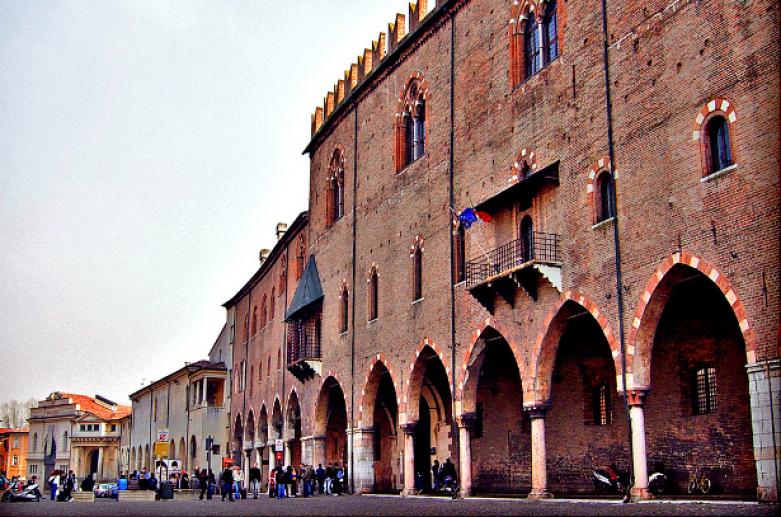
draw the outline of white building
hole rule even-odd
[[[133,413],[130,429],[129,452],[129,471],[155,468],[154,445],[161,430],[169,431],[168,454],[164,459],[175,461],[175,468],[182,469],[192,472],[195,467],[207,468],[206,438],[212,436],[214,440],[210,464],[213,471],[219,471],[227,444],[222,437],[227,436],[229,403],[227,398],[228,392],[228,373],[225,363],[204,360],[189,364],[131,394]]]
[[[34,475],[45,480],[55,468],[63,471],[74,470],[79,480],[93,473],[98,481],[115,481],[121,470],[120,441],[122,433],[122,424],[130,415],[131,408],[117,404],[99,395],[94,397],[60,392],[54,392],[32,409],[29,421],[28,476]]]

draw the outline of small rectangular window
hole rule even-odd
[[[38,465],[32,464],[30,464],[28,469],[30,474],[37,474],[38,470]]]
[[[19,464],[19,457],[16,455],[15,454],[12,458],[12,466],[18,466]]]
[[[697,369],[694,373],[692,378],[693,390],[693,405],[694,413],[699,415],[712,413],[716,412],[716,368],[708,366]]]
[[[606,383],[602,383],[594,388],[592,396],[593,418],[594,425],[599,426],[605,426],[610,424],[612,420],[612,410],[610,398],[610,392],[609,387]]]

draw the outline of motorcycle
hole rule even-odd
[[[648,489],[650,493],[656,496],[663,495],[666,489],[667,481],[667,477],[662,470],[658,469],[649,475],[648,484]]]
[[[628,484],[628,480],[625,475],[619,473],[615,466],[603,466],[595,468],[592,472],[594,485],[596,492],[603,492],[619,494],[625,494]]]
[[[24,487],[23,488],[19,482],[10,486],[3,492],[0,498],[3,502],[32,501],[36,501],[37,502],[41,500],[41,494],[38,488],[39,486],[36,482]]]
[[[454,477],[450,475],[446,475],[442,481],[440,492],[444,495],[448,495],[456,498],[458,494],[458,484]]]

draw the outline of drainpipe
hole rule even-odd
[[[603,66],[606,102],[606,108],[608,151],[610,163],[611,201],[614,208],[613,235],[616,278],[616,293],[620,347],[622,385],[624,390],[624,399],[626,407],[626,416],[628,431],[628,440],[630,460],[629,474],[630,490],[635,481],[634,462],[634,454],[632,440],[632,425],[630,415],[630,408],[626,376],[626,355],[625,340],[623,286],[621,263],[621,253],[619,231],[619,222],[616,191],[615,172],[615,158],[613,129],[612,102],[610,86],[608,25],[607,16],[607,0],[601,0],[603,48]]]
[[[251,298],[252,289],[251,287],[248,296],[248,306],[246,330],[245,353],[244,366],[240,370],[239,374],[244,380],[244,386],[242,390],[243,397],[242,412],[242,434],[239,446],[239,464],[243,463],[243,443],[244,429],[246,425],[244,418],[246,411],[246,398],[247,394],[246,377],[246,367],[249,354],[249,334],[251,326],[252,311]]]
[[[349,479],[351,492],[355,494],[355,487],[354,478],[355,474],[354,463],[354,434],[355,426],[354,413],[355,391],[355,316],[356,308],[355,304],[356,292],[356,277],[357,273],[356,269],[357,249],[357,196],[358,142],[358,129],[359,125],[358,114],[358,105],[356,101],[354,104],[354,132],[353,151],[354,159],[353,196],[352,200],[353,204],[352,213],[353,219],[352,224],[352,286],[351,337],[351,397],[350,408],[351,442],[349,464]],[[363,434],[361,438],[363,441]]]
[[[454,117],[455,113],[454,100],[455,65],[455,12],[449,12],[450,24],[450,77],[449,106],[450,129],[449,136],[449,162],[448,166],[449,182],[449,202],[450,212],[447,217],[450,253],[450,295],[451,299],[450,308],[451,367],[452,376],[451,381],[451,426],[456,427],[456,358],[456,331],[455,284],[454,243],[452,217],[454,213],[454,142],[455,138],[454,125]],[[454,451],[460,451],[460,436],[457,427],[453,433],[454,441]],[[459,455],[459,470],[462,463]],[[458,477],[463,480],[463,474]]]

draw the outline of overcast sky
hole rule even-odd
[[[226,318],[222,306],[258,267],[258,249],[273,246],[275,223],[289,222],[308,205],[308,158],[300,155],[310,136],[310,114],[345,70],[398,12],[407,12],[407,0],[193,1],[68,1],[0,0],[0,380],[0,400],[40,398],[54,390],[103,395],[122,403],[145,381],[157,379],[191,361],[205,358]]]

